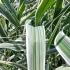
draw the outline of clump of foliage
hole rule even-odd
[[[45,38],[46,43],[46,47],[45,68],[47,70],[53,70],[60,66],[64,65],[65,64],[67,63],[63,60],[66,60],[66,58],[62,56],[62,55],[58,49],[54,47],[56,47],[58,45],[60,49],[62,49],[63,53],[69,58],[70,57],[68,48],[63,48],[63,47],[67,46],[65,45],[66,43],[69,47],[69,41],[66,39],[69,39],[70,33],[70,27],[69,29],[70,23],[70,1],[68,0],[0,0],[0,66],[1,70],[27,70],[27,66],[26,51],[26,27],[25,29],[26,24],[29,24],[35,27],[38,26],[42,26],[42,24],[45,28],[45,32],[46,40]],[[64,31],[65,35],[67,35],[68,38],[65,38],[64,36],[57,34],[62,31],[63,31]],[[54,42],[56,42],[57,43],[55,45]],[[58,36],[57,38],[55,37]],[[60,48],[61,46],[62,48]],[[55,40],[56,38],[56,41]]]

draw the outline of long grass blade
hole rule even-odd
[[[22,45],[18,45],[10,43],[1,43],[0,45],[0,49],[8,49],[18,52],[24,51],[25,53],[25,50],[20,46]]]
[[[33,27],[33,26],[26,24],[26,46],[27,58],[28,70],[45,70],[45,57],[46,47],[45,44],[46,46],[45,41],[45,31],[44,26]]]
[[[42,18],[45,12],[47,12],[50,7],[51,7],[55,0],[54,1],[52,0],[42,0],[40,4],[37,9],[36,14],[36,20],[35,18],[36,25],[39,25]]]
[[[24,0],[21,5],[20,4],[17,12],[18,19],[20,20],[20,18],[21,18],[23,13],[25,9],[25,5]]]

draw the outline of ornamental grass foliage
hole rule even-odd
[[[0,0],[0,70],[57,70],[56,68],[64,67],[64,65],[66,66],[65,68],[68,66],[70,66],[70,53],[69,55],[70,49],[70,1],[68,0]]]

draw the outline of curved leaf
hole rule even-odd
[[[60,31],[56,37],[54,41],[54,44],[56,48],[59,53],[67,63],[69,66],[70,64],[70,38],[63,33],[63,31]]]

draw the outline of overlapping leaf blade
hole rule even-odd
[[[24,0],[21,5],[20,3],[17,13],[19,21],[22,16],[23,12],[25,9],[25,5]]]
[[[17,29],[19,25],[20,27],[19,20],[17,18],[17,16],[15,10],[11,5],[9,1],[10,0],[2,0],[2,4],[0,4],[0,13],[2,13],[11,23],[15,25],[15,26]]]
[[[0,49],[8,49],[19,52],[21,51],[25,51],[22,47],[21,45],[9,43],[1,43],[0,45]]]
[[[10,0],[1,0],[2,2],[11,13],[12,11],[12,14],[16,16],[16,13],[14,7],[12,6],[11,5],[9,1]]]
[[[4,39],[3,37],[3,40],[8,41],[7,37],[6,39],[7,35],[6,28],[6,23],[5,19],[1,16],[0,17],[0,36],[5,37]]]
[[[56,48],[59,53],[67,63],[69,66],[70,64],[70,38],[63,33],[63,31],[60,31],[56,37],[54,43],[54,44]]]
[[[36,19],[35,20],[37,26],[40,22],[45,12],[47,12],[50,7],[51,7],[55,0],[42,0],[40,4],[37,9],[36,14]]]
[[[18,22],[15,18],[15,17],[12,16],[12,12],[11,14],[7,9],[6,7],[5,9],[5,6],[1,4],[0,5],[0,13],[1,13],[13,24],[17,27],[18,27],[19,23]]]

